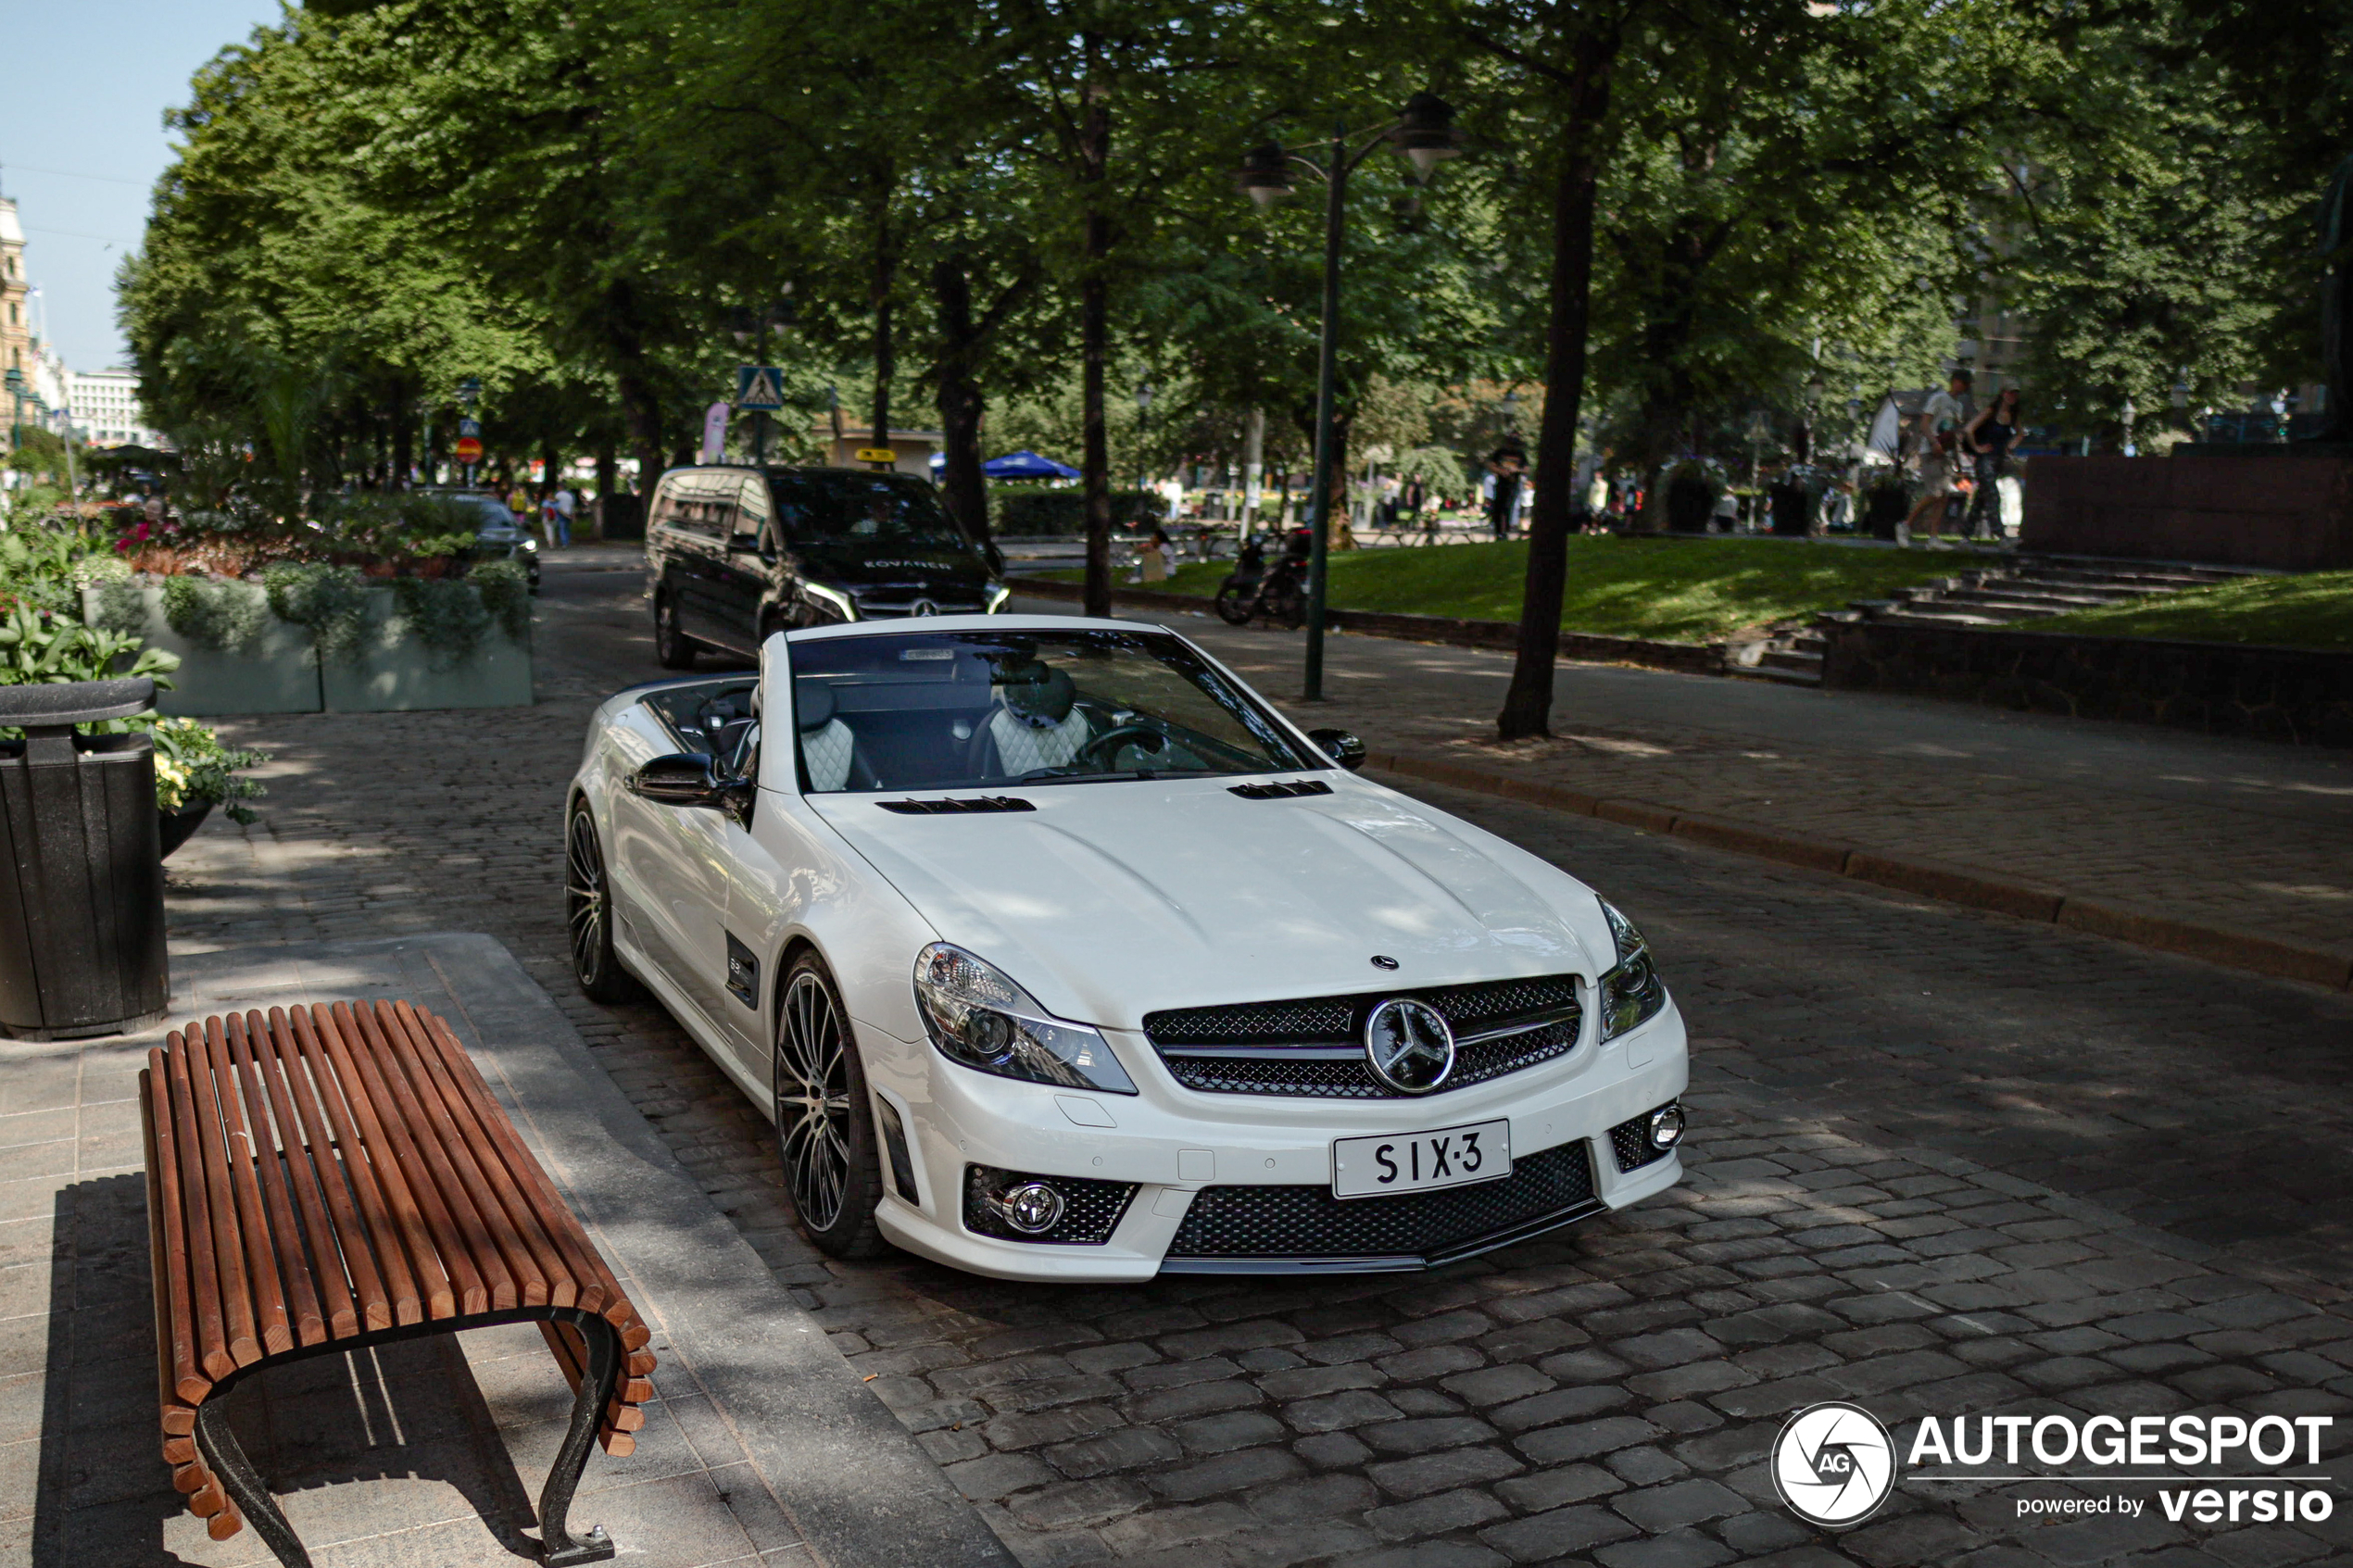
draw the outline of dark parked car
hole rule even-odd
[[[904,473],[844,469],[706,466],[673,470],[661,476],[648,520],[647,552],[659,660],[667,668],[688,669],[702,647],[749,657],[774,632],[837,622],[912,616],[996,613],[1010,596],[996,551],[968,534],[947,511],[931,483]]]
[[[541,587],[542,570],[538,540],[518,523],[505,502],[497,495],[481,491],[421,487],[417,494],[441,501],[464,513],[477,530],[476,543],[467,557],[472,561],[513,559],[525,568],[530,592],[536,595]]]

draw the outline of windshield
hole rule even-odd
[[[1271,717],[1177,639],[1164,633],[1076,631],[1069,633],[916,633],[832,637],[792,645],[797,733],[804,778],[811,793],[991,787],[1296,770],[1328,765],[1298,746]]]
[[[776,527],[784,539],[798,544],[887,545],[957,550],[970,549],[969,542],[945,510],[930,483],[913,477],[891,473],[771,471],[770,485],[777,506]]]

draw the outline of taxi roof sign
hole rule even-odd
[[[855,458],[857,461],[875,463],[894,463],[898,455],[893,447],[862,447],[855,450]]]

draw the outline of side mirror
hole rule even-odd
[[[716,759],[705,754],[681,753],[654,758],[640,766],[626,779],[626,789],[639,797],[673,807],[729,809],[747,786],[722,774]]]
[[[1309,738],[1334,761],[1347,771],[1355,771],[1363,767],[1366,759],[1366,748],[1363,740],[1352,733],[1335,728],[1320,728],[1308,732]]]

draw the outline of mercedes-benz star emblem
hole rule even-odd
[[[1402,1094],[1421,1096],[1441,1086],[1455,1064],[1455,1047],[1450,1028],[1444,1017],[1427,1004],[1411,998],[1394,997],[1380,1002],[1368,1017],[1364,1035],[1368,1069],[1380,1083]]]
[[[938,612],[937,605],[927,597],[921,597],[914,600],[911,608],[911,614],[915,617],[927,617],[936,616]]]

